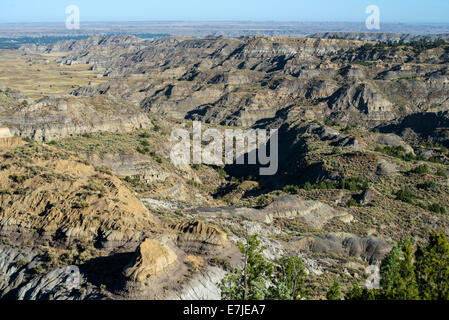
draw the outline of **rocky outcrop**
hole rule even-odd
[[[83,285],[83,289],[80,291],[82,283],[85,279],[76,266],[72,266],[62,267],[43,274],[35,274],[35,270],[46,260],[38,249],[26,248],[21,249],[14,247],[1,245],[0,248],[0,298],[23,300],[77,300],[102,299],[103,297],[99,289],[91,284]]]
[[[24,144],[24,143],[20,137],[10,137],[6,138],[0,138],[0,148],[3,150],[14,149],[12,148],[18,147]]]
[[[223,219],[235,217],[247,219],[251,219],[268,223],[272,220],[262,214],[261,210],[249,208],[225,207],[213,208],[202,207],[191,210],[190,213],[195,216],[208,218],[212,219],[217,218],[225,218]]]
[[[76,273],[79,270],[75,267],[66,267],[57,269],[46,274],[35,278],[28,282],[18,290],[16,297],[17,300],[101,300],[103,297],[99,289],[91,285],[84,289],[80,290],[81,275]]]
[[[95,244],[100,251],[114,254],[90,259],[83,267],[88,269],[99,264],[97,275],[110,267],[103,264],[106,260],[116,267],[113,278],[119,273],[128,280],[117,296],[190,299],[219,298],[218,284],[225,271],[210,266],[235,267],[241,263],[241,256],[232,242],[242,241],[244,232],[259,235],[266,259],[273,261],[292,252],[318,259],[312,272],[318,275],[325,269],[338,274],[357,257],[372,263],[378,263],[390,249],[384,238],[396,241],[414,232],[419,243],[425,228],[446,228],[447,218],[427,211],[426,206],[437,202],[446,207],[448,199],[441,197],[441,181],[435,192],[420,184],[423,176],[402,174],[398,169],[410,170],[411,163],[381,153],[375,146],[402,147],[408,154],[426,138],[433,156],[447,163],[447,150],[430,142],[449,141],[447,112],[437,112],[449,108],[447,52],[446,43],[433,48],[417,48],[411,45],[367,45],[362,42],[337,39],[294,39],[271,37],[247,37],[236,39],[212,37],[202,39],[178,38],[143,41],[131,36],[93,38],[77,42],[71,41],[54,45],[48,52],[68,51],[59,61],[63,66],[86,62],[103,74],[105,82],[97,86],[74,89],[70,96],[46,98],[35,103],[23,103],[6,91],[0,93],[0,122],[17,135],[47,141],[67,136],[98,131],[124,131],[151,127],[151,121],[146,113],[155,113],[165,121],[148,139],[136,132],[119,141],[127,147],[117,148],[104,140],[105,148],[95,151],[100,135],[87,135],[79,140],[89,140],[89,147],[77,146],[75,139],[53,145],[31,142],[24,146],[8,144],[8,152],[0,153],[0,236],[24,246],[48,245],[54,248]],[[228,166],[218,172],[198,166],[176,169],[168,163],[167,129],[185,125],[180,119],[201,120],[209,123],[280,129],[279,174],[254,179],[253,166]],[[30,276],[29,268],[40,259],[38,253],[5,253],[5,268],[0,263],[0,285],[6,287],[9,295],[23,299],[59,299],[84,298],[96,292],[94,288],[85,295],[65,291],[66,275],[63,267]],[[403,184],[407,178],[422,203],[416,206],[392,199],[390,187]],[[97,166],[107,165],[114,173],[134,177],[125,183],[103,168],[92,166],[74,156],[80,150],[87,153],[87,160]],[[428,180],[436,174],[444,177],[439,164],[429,162]],[[220,207],[188,209],[205,203],[215,206],[230,203],[257,207]],[[90,278],[98,282],[108,282],[107,291],[120,283],[109,284],[109,275]],[[235,179],[224,179],[224,171],[228,176],[256,181],[237,183]],[[137,155],[136,145],[148,145],[149,150]],[[134,259],[126,266],[134,249],[138,246]],[[144,207],[135,192],[141,196],[151,212]],[[368,236],[351,234],[362,229]],[[299,196],[276,197],[288,192]],[[60,150],[76,146],[73,153]],[[376,126],[380,133],[365,130]],[[353,233],[326,233],[334,230]]]
[[[137,154],[95,154],[87,155],[87,158],[90,163],[96,166],[104,166],[111,169],[114,174],[126,177],[126,176],[133,177],[138,176],[143,181],[150,183],[163,182],[167,180],[172,174],[169,172],[153,166],[149,162],[148,158],[138,152]]]
[[[87,39],[60,41],[49,46],[44,50],[40,47],[24,46],[19,50],[52,53],[68,53],[68,55],[58,59],[56,61],[64,65],[83,64],[92,64],[94,70],[104,70],[112,63],[119,64],[118,62],[123,60],[126,55],[138,52],[147,46],[151,42],[134,36],[128,35],[116,35],[112,36],[94,36]],[[118,72],[110,72],[106,74],[112,74],[119,76]]]
[[[343,221],[351,221],[352,219],[348,213],[344,211],[334,209],[329,206],[328,205],[318,201],[311,201],[301,200],[293,196],[288,196],[277,199],[262,211],[272,220],[282,218],[286,219],[299,218],[305,223],[313,228],[320,229],[329,221],[334,218],[339,218]]]
[[[201,208],[193,210],[192,213],[195,215],[211,218],[223,218],[240,217],[252,220],[260,221],[268,224],[272,223],[274,219],[294,219],[299,218],[306,224],[313,228],[320,229],[333,218],[337,218],[349,223],[353,218],[351,215],[344,211],[334,209],[327,205],[319,201],[301,200],[293,196],[277,198],[273,203],[263,209],[258,210],[249,208]]]
[[[376,121],[387,121],[393,119],[395,116],[395,111],[393,103],[390,101],[370,83],[365,83],[357,86],[345,87],[342,88],[332,95],[329,101],[329,107],[339,113],[342,113],[342,117],[348,117],[348,113],[353,112],[359,113],[365,120]]]
[[[166,245],[155,239],[147,239],[137,248],[134,260],[130,264],[124,271],[124,275],[129,279],[136,282],[142,282],[149,278],[167,270],[169,267],[177,261],[177,257],[173,250]]]
[[[363,205],[367,205],[375,201],[379,198],[380,198],[380,194],[376,191],[371,188],[365,189],[362,193],[358,198],[359,203]]]
[[[12,135],[9,129],[10,128],[0,128],[0,139],[8,138],[12,137]]]
[[[326,126],[319,125],[314,123],[312,123],[304,127],[303,131],[307,133],[316,134],[320,139],[324,141],[328,140],[332,140],[340,137],[340,132],[330,127]]]
[[[20,250],[12,247],[2,245],[0,248],[0,297],[2,297],[21,286],[27,279],[27,275],[32,268],[39,262],[39,258],[40,252],[32,248],[28,248],[24,250]]]
[[[225,275],[225,271],[219,268],[215,267],[209,267],[207,270],[202,272],[196,276],[191,280],[178,292],[174,293],[165,299],[172,300],[221,300],[221,292],[219,288],[219,284]]]
[[[398,171],[397,166],[393,163],[386,161],[388,160],[382,159],[378,162],[378,163],[376,174],[380,176],[390,176],[398,173]]]
[[[346,254],[352,256],[364,258],[366,260],[371,263],[375,263],[381,261],[386,254],[391,250],[391,246],[381,239],[373,236],[365,237],[360,237],[348,234],[326,234],[323,235],[303,237],[293,243],[294,247],[301,250],[316,252],[330,252],[340,254]]]
[[[216,227],[205,223],[200,221],[196,221],[192,222],[187,222],[174,225],[170,227],[181,234],[178,237],[178,241],[184,244],[191,242],[197,242],[222,247],[226,246],[228,243],[227,235]]]
[[[437,112],[414,113],[401,118],[391,123],[384,124],[378,127],[379,131],[385,133],[394,133],[402,137],[406,141],[411,144],[418,145],[429,143],[440,143],[448,147],[449,145],[449,134],[447,129],[449,125],[449,112],[447,111]]]
[[[2,166],[0,172],[0,235],[15,241],[25,241],[28,235],[41,240],[63,240],[69,244],[76,240],[91,241],[96,240],[105,246],[112,247],[128,242],[139,243],[146,233],[151,231],[157,224],[157,220],[153,217],[138,198],[116,177],[91,166],[51,147],[34,144],[12,149],[11,154],[0,154]]]
[[[112,109],[106,108],[99,112],[98,108],[94,103],[105,104],[109,103],[107,99],[103,99],[92,101],[82,101],[71,98],[55,98],[53,99],[48,99],[21,109],[20,111],[5,117],[0,116],[0,121],[8,124],[12,133],[22,137],[27,137],[39,141],[50,141],[69,136],[102,131],[129,131],[137,129],[152,127],[150,120],[143,114],[130,110],[125,107],[116,112]]]
[[[414,150],[411,146],[404,142],[402,138],[394,134],[379,134],[377,138],[377,143],[381,145],[388,146],[398,147],[402,147],[406,153],[414,154]]]
[[[263,119],[275,117],[277,112],[286,108],[295,108],[299,114],[309,112],[316,118],[327,118],[347,124],[355,123],[365,126],[373,126],[413,112],[443,110],[447,107],[447,74],[444,57],[444,45],[423,55],[404,44],[400,49],[367,47],[360,41],[336,39],[308,39],[269,37],[249,37],[234,39],[211,37],[200,39],[177,38],[146,41],[129,36],[100,37],[59,43],[46,49],[50,52],[69,51],[67,55],[59,60],[64,64],[88,63],[111,78],[110,82],[97,87],[81,88],[72,92],[78,96],[112,95],[117,99],[130,99],[146,111],[166,114],[179,118],[185,118],[220,124],[250,126]],[[121,78],[138,79],[131,87],[113,83]],[[413,62],[426,63],[426,66],[416,66]],[[423,77],[418,83],[415,76]]]
[[[400,41],[407,42],[423,40],[449,39],[449,34],[420,35],[408,33],[379,32],[322,32],[320,33],[316,33],[310,36],[314,38],[331,39],[348,39],[366,41],[371,41],[375,42],[380,41],[387,42],[389,41],[396,42]]]

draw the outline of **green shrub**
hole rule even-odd
[[[25,176],[19,176],[15,174],[14,175],[10,175],[9,178],[10,179],[15,182],[19,184],[20,184],[24,183],[27,179],[27,177]]]
[[[136,148],[136,151],[142,154],[146,154],[150,151],[149,147],[140,147],[140,146]]]
[[[95,171],[105,174],[110,175],[112,175],[112,173],[111,169],[105,166],[97,166],[99,167],[95,167]]]
[[[339,123],[337,121],[333,120],[326,120],[325,123],[326,126],[339,126]]]
[[[428,160],[428,161],[434,163],[441,164],[445,163],[439,158],[437,157],[433,157],[429,159]]]
[[[106,187],[103,185],[97,183],[91,182],[87,187],[86,185],[86,189],[94,191],[98,191],[98,192],[102,193],[106,192]]]
[[[306,273],[304,269],[302,259],[295,257],[290,257],[286,256],[281,258],[274,263],[267,261],[262,253],[267,247],[262,246],[261,242],[256,235],[247,237],[247,243],[238,242],[238,247],[245,260],[245,263],[242,268],[235,268],[230,270],[223,279],[220,285],[222,300],[300,300],[307,297],[307,291],[304,284],[304,280]]]
[[[151,134],[147,131],[142,132],[144,133],[139,134],[140,139],[141,138],[145,138],[146,139],[151,137]]]
[[[7,170],[11,168],[11,165],[9,164],[3,164],[5,165],[0,165],[0,170]]]
[[[154,127],[153,129],[156,133],[157,132],[161,130],[161,126],[159,125],[158,124],[155,120],[152,120],[152,123]]]
[[[192,179],[193,180],[188,180],[187,183],[188,184],[197,188],[201,188],[202,187],[201,184],[198,183]]]
[[[298,193],[299,189],[299,187],[297,186],[292,185],[288,185],[284,187],[283,190],[285,193],[296,194]]]
[[[387,146],[383,147],[377,146],[375,150],[376,152],[380,152],[387,155],[394,157],[402,158],[404,155],[406,151],[404,147],[400,146]]]
[[[151,144],[146,140],[141,140],[140,143],[142,146],[147,147]]]
[[[337,184],[333,182],[325,182],[323,181],[313,185],[309,182],[306,182],[301,188],[307,191],[314,190],[344,189],[356,192],[361,191],[368,189],[369,185],[368,181],[364,180],[363,178],[355,177],[351,177],[341,181],[341,182]],[[287,187],[291,189],[291,186],[287,186]]]
[[[265,206],[268,202],[268,197],[265,195],[263,195],[259,197],[256,202],[257,206]]]
[[[414,173],[423,175],[425,174],[429,174],[430,171],[428,166],[425,164],[421,165],[420,165],[411,171]]]
[[[233,176],[231,178],[231,183],[238,185],[242,184],[244,180],[244,178],[243,177],[239,178],[237,178]]]
[[[39,275],[44,273],[45,271],[45,270],[42,265],[36,265],[31,271],[32,274],[35,275]]]
[[[358,177],[352,177],[343,180],[340,185],[340,189],[344,189],[352,191],[363,191],[369,188],[369,184],[365,179]]]
[[[337,155],[343,154],[342,153],[342,152],[341,148],[337,147],[334,147],[332,151],[332,154]]]
[[[322,181],[321,182],[315,185],[315,189],[321,190],[332,189],[332,187],[329,183],[329,186],[326,182]]]
[[[310,182],[306,182],[303,186],[303,188],[304,190],[309,191],[313,189],[313,187],[311,183]]]
[[[347,202],[347,206],[349,207],[353,207],[358,206],[358,202],[353,198],[352,198]]]
[[[442,214],[446,214],[446,208],[441,205],[437,203],[435,203],[428,206],[428,210],[432,212]]]
[[[357,125],[348,125],[341,130],[341,131],[346,134],[349,134],[350,133],[352,129],[356,129],[357,127]]]
[[[426,182],[417,186],[418,188],[423,189],[428,191],[430,190],[434,190],[436,187],[436,183],[433,181],[426,181]]]
[[[339,282],[335,280],[329,291],[327,292],[326,296],[327,300],[341,300],[341,292]]]
[[[217,167],[216,170],[220,178],[221,179],[225,179],[227,176],[227,174],[225,170],[223,169],[225,168]]]
[[[426,159],[422,156],[419,155],[417,156],[411,153],[406,153],[406,151],[404,147],[400,146],[387,146],[383,147],[377,146],[375,149],[376,152],[379,152],[389,156],[394,157],[401,159],[405,161],[425,161]]]
[[[164,161],[161,160],[163,159],[161,158],[154,152],[150,152],[150,156],[157,162],[160,164]]]
[[[406,187],[396,192],[396,200],[412,204],[413,202],[414,194]]]
[[[139,177],[137,176],[132,177],[128,176],[124,178],[124,180],[134,186],[138,186],[140,183],[141,182]]]
[[[447,174],[446,174],[445,170],[441,169],[443,168],[438,168],[437,173],[436,171],[436,175],[440,177],[447,178]]]
[[[84,209],[89,207],[91,205],[88,202],[84,201],[79,201],[73,205],[73,208],[78,209]]]
[[[449,262],[449,243],[444,233],[432,233],[429,238],[427,245],[415,248],[410,241],[395,245],[388,255],[383,259],[380,269],[380,288],[371,290],[363,289],[358,285],[355,285],[351,292],[346,297],[347,300],[449,300],[449,270],[447,266]]]

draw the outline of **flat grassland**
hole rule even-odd
[[[18,51],[0,50],[0,84],[20,91],[33,100],[38,100],[47,96],[68,94],[76,88],[80,86],[86,86],[90,83],[95,84],[106,82],[106,78],[102,78],[102,73],[90,70],[91,66],[87,64],[77,64],[70,66],[62,65],[55,60],[65,54],[61,53],[55,54],[41,53],[26,53]]]

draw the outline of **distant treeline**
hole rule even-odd
[[[70,40],[79,40],[88,38],[88,36],[43,36],[41,37],[30,37],[8,38],[0,38],[0,49],[19,49],[22,45],[27,44],[34,44],[40,46],[46,46],[54,43],[59,41]]]
[[[71,40],[80,40],[85,39],[89,37],[89,35],[75,35],[73,36],[53,36],[31,37],[27,37],[5,38],[0,38],[0,49],[5,49],[14,50],[19,49],[22,45],[27,44],[34,44],[38,46],[47,46],[60,41]],[[143,33],[138,34],[132,34],[135,36],[144,39],[158,38],[171,36],[168,34],[161,34]],[[110,35],[120,35],[118,34],[107,34]]]

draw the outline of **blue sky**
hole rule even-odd
[[[301,22],[320,21],[329,21],[362,22],[366,20],[365,8],[369,5],[379,5],[381,12],[381,21],[385,23],[389,22],[416,23],[449,23],[449,0],[295,0],[129,0],[116,1],[112,0],[0,0],[0,23],[21,22],[64,22],[66,17],[65,12],[66,5],[78,5],[81,13],[81,21],[134,21],[177,20],[196,20],[209,21],[213,20],[230,21],[297,21]]]

